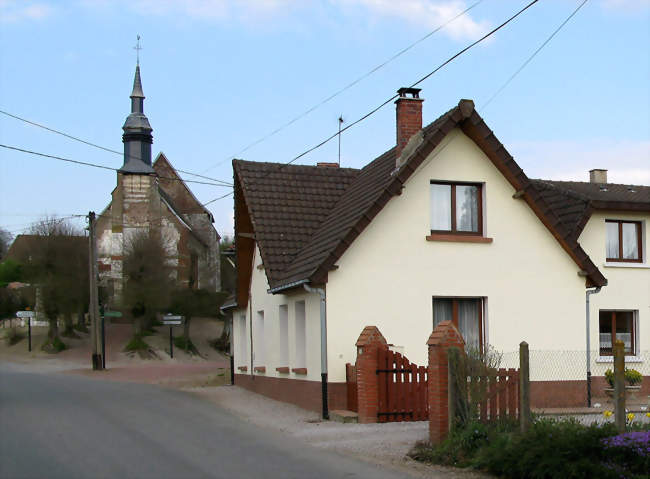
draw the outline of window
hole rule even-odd
[[[297,301],[295,304],[295,342],[296,347],[295,354],[295,361],[294,368],[306,368],[306,329],[305,306],[305,301]]]
[[[641,221],[606,220],[606,229],[607,233],[606,246],[606,261],[635,262],[642,262]]]
[[[625,355],[636,355],[636,311],[604,311],[602,309],[599,313],[599,332],[600,356],[609,356],[613,355],[613,346],[617,340],[623,341]]]
[[[255,332],[254,353],[254,366],[264,366],[265,356],[265,344],[264,321],[264,311],[258,311],[256,318],[255,326],[253,330]]]
[[[279,343],[280,347],[280,354],[279,361],[281,366],[285,367],[289,365],[288,339],[288,305],[279,305],[279,331],[280,339]]]
[[[441,182],[431,181],[431,232],[446,232],[459,234],[482,235],[482,186],[478,184]]]
[[[463,337],[467,347],[483,350],[483,302],[482,298],[445,298],[433,297],[433,327],[437,326],[441,321],[448,320],[452,321]]]

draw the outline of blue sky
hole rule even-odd
[[[146,113],[154,130],[153,152],[164,152],[175,167],[232,182],[231,157],[345,86],[474,3],[466,0],[0,0],[0,109],[114,150],[121,150],[121,128],[128,112],[134,70],[136,34],[142,36],[141,64]],[[575,0],[541,0],[519,18],[421,84],[426,125],[463,98],[473,98],[484,119],[530,177],[587,180],[590,168],[607,168],[612,182],[650,184],[650,0],[590,0],[539,54],[484,110],[483,105],[581,1]],[[400,86],[408,86],[529,2],[512,0],[484,0],[467,13],[364,80],[275,135],[237,156],[248,160],[286,162],[336,131],[339,114],[350,123],[393,95]],[[43,216],[84,214],[103,210],[117,181],[115,172],[74,165],[0,148],[0,226],[18,235]],[[119,168],[123,162],[119,156],[75,142],[0,114],[0,143],[67,158]],[[342,135],[342,166],[361,167],[395,144],[395,111],[392,103]],[[209,204],[220,234],[232,234],[232,196]],[[337,142],[333,141],[297,162],[304,164],[337,160]],[[199,200],[206,202],[231,191],[220,186],[190,185]]]

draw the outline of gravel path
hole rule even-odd
[[[356,457],[370,462],[401,469],[407,476],[422,478],[445,478],[454,479],[489,478],[493,476],[480,473],[438,466],[430,466],[419,463],[405,456],[417,441],[426,440],[428,435],[428,422],[413,422],[374,424],[346,424],[329,421],[320,421],[318,413],[308,411],[289,404],[276,401],[235,386],[223,386],[224,387],[194,388],[185,389],[230,411],[237,416],[255,425],[266,428],[280,430],[307,444],[317,447]]]

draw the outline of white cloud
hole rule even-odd
[[[53,13],[54,9],[48,4],[42,2],[32,1],[4,0],[0,0],[0,21],[3,23],[14,23],[26,20],[40,20],[49,16]]]
[[[540,141],[514,142],[506,147],[529,177],[560,180],[588,181],[590,169],[600,168],[608,170],[608,181],[615,183],[650,185],[650,141],[626,141],[587,140],[583,141]]]
[[[433,28],[443,24],[456,16],[467,8],[466,2],[459,0],[402,0],[398,1],[392,0],[330,0],[336,3],[346,6],[361,6],[372,14],[383,17],[396,18],[409,23]],[[443,31],[455,39],[473,39],[488,31],[488,22],[477,22],[471,18],[469,14],[465,14],[446,26]]]

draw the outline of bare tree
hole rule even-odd
[[[6,254],[13,239],[13,235],[8,231],[3,228],[0,228],[0,260],[4,259]]]
[[[21,253],[26,275],[30,280],[40,291],[44,313],[49,321],[48,340],[43,346],[44,351],[57,352],[65,348],[65,344],[61,341],[58,326],[58,319],[60,315],[66,316],[73,307],[78,290],[87,288],[87,278],[73,265],[87,260],[87,241],[81,234],[80,230],[65,220],[45,218],[32,228],[27,247]],[[66,321],[66,332],[71,326],[71,322]]]
[[[172,286],[171,268],[166,262],[166,252],[163,239],[157,229],[152,228],[148,231],[142,230],[138,231],[131,236],[126,244],[123,262],[123,272],[125,280],[123,300],[124,305],[131,314],[134,321],[134,338],[140,337],[145,330],[149,328],[156,314],[165,309],[169,302],[169,298]]]
[[[187,351],[190,350],[197,352],[195,347],[192,343],[190,337],[190,325],[193,317],[216,317],[220,314],[219,309],[225,298],[228,293],[210,291],[202,289],[196,289],[182,288],[173,292],[170,310],[174,313],[185,316],[183,335],[179,340],[179,346]]]

